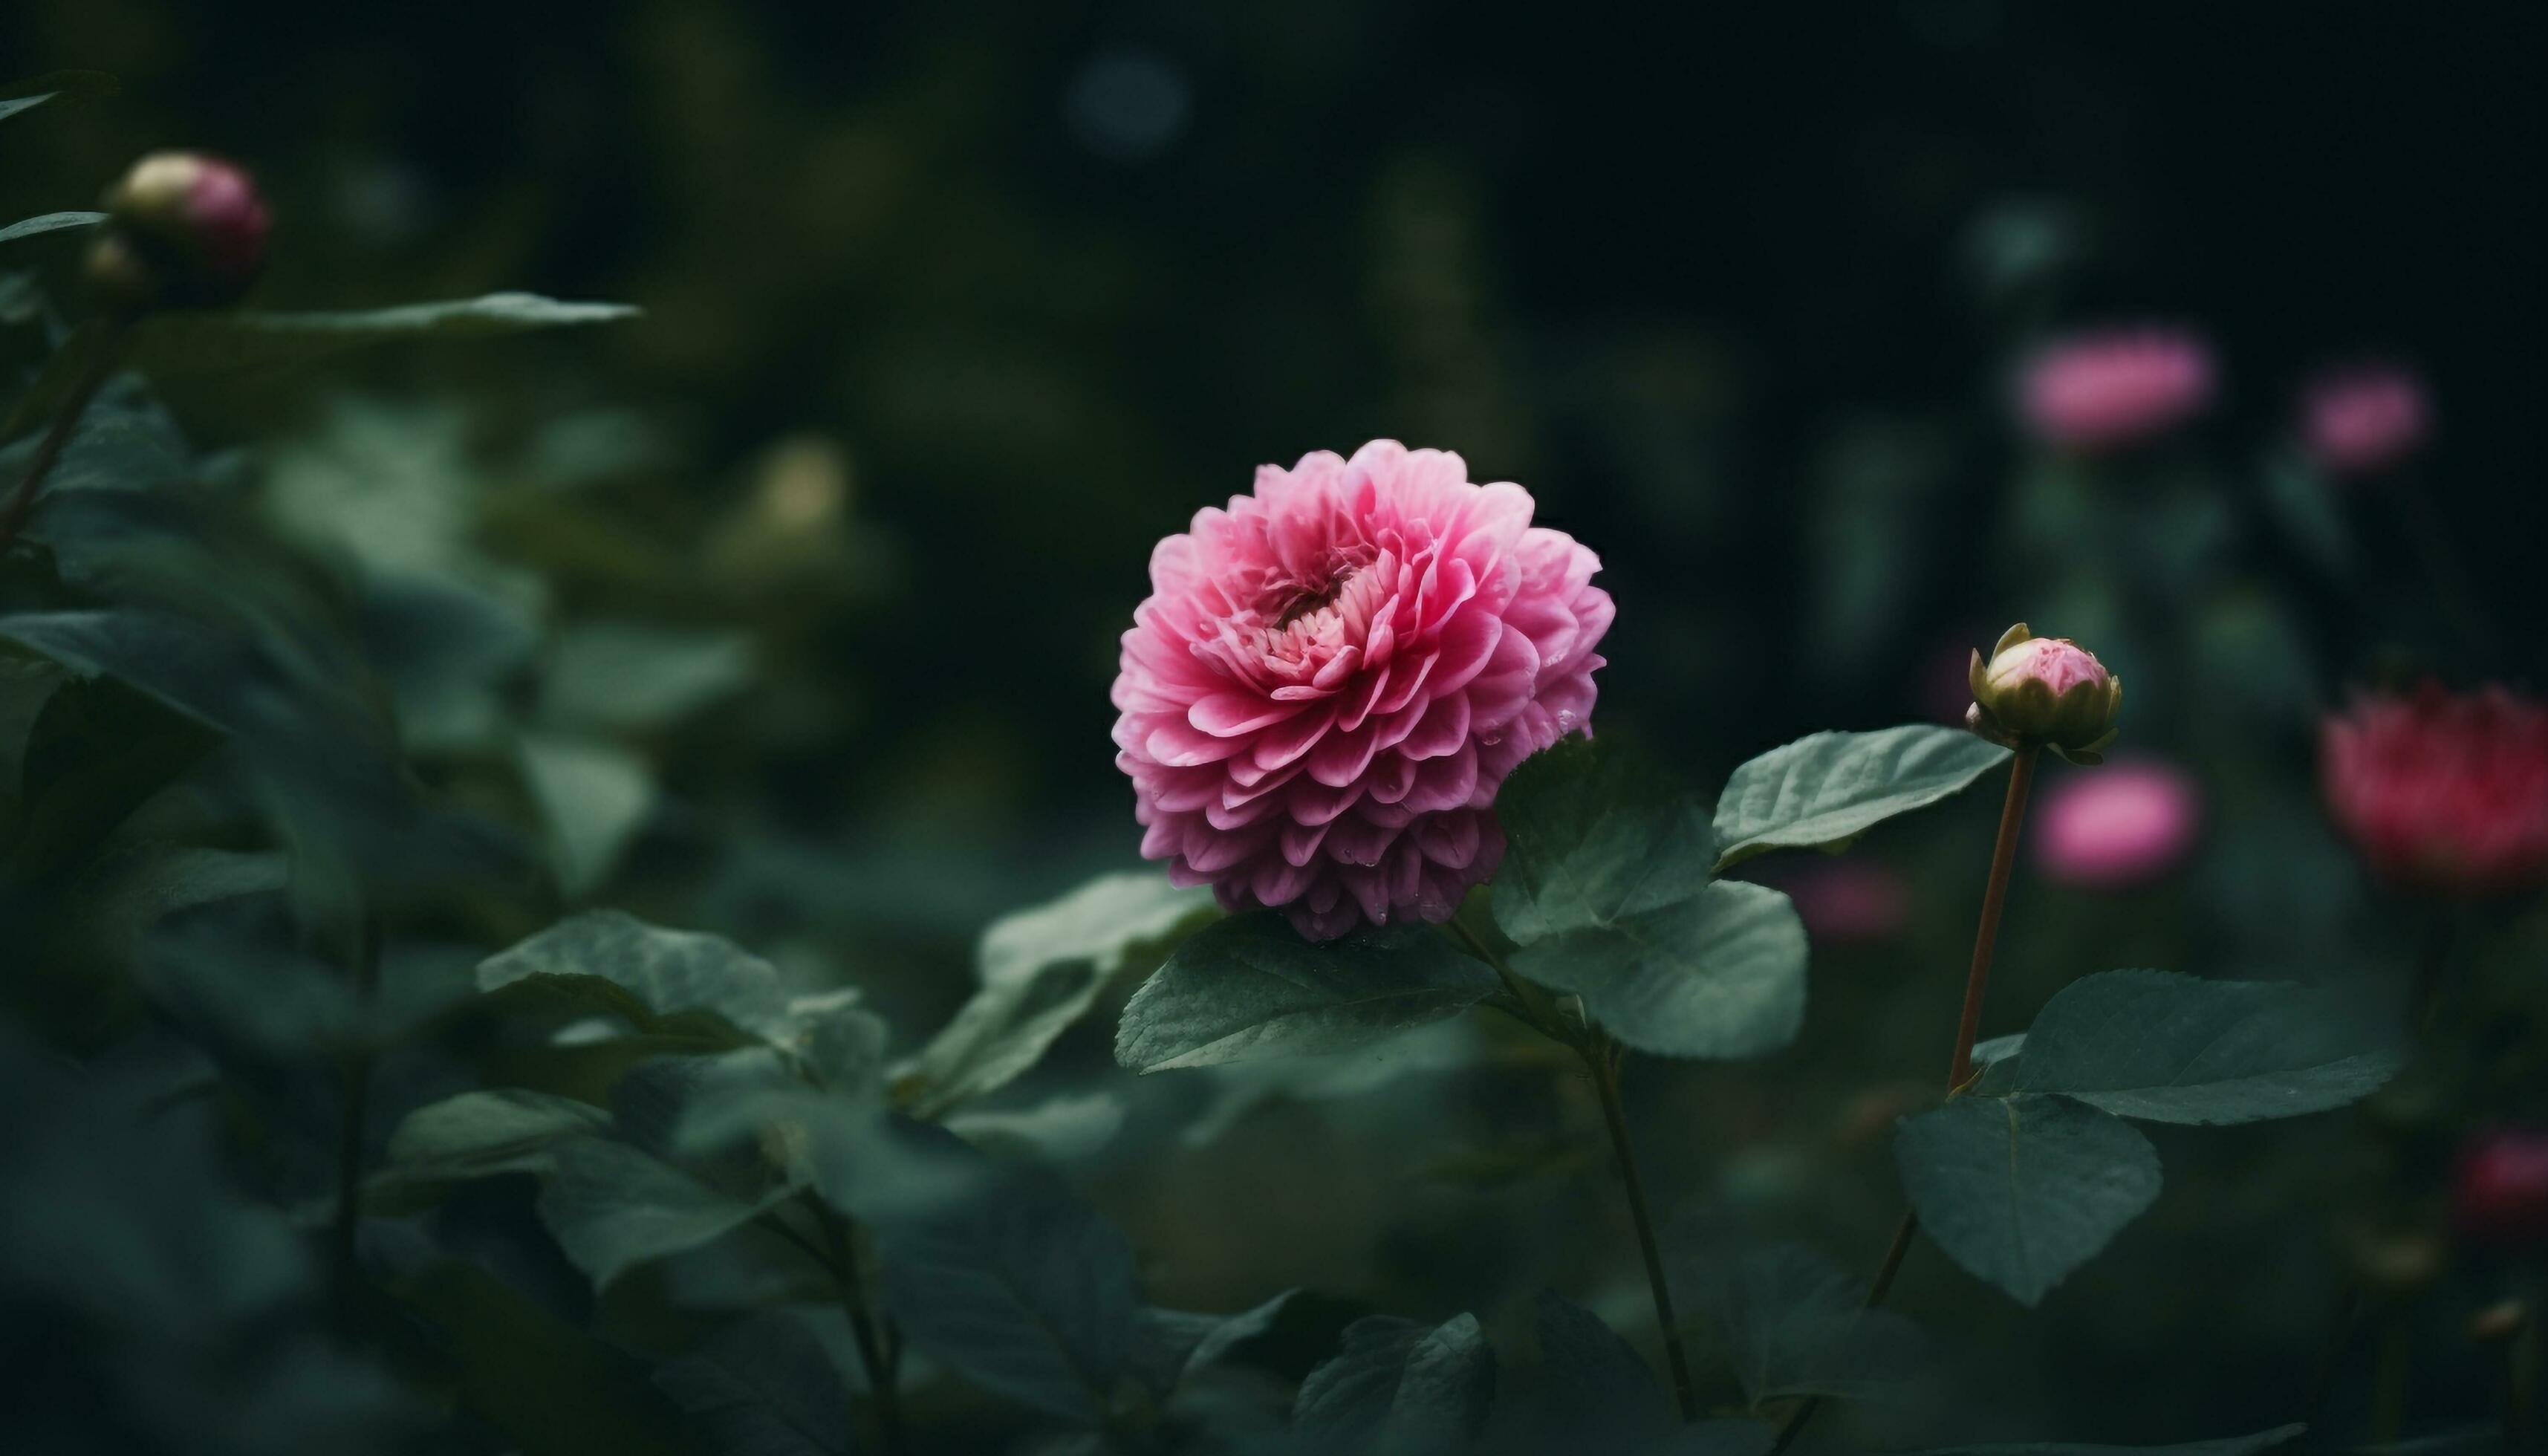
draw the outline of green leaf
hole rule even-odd
[[[1865,1307],[1866,1285],[1802,1245],[1779,1242],[1709,1262],[1708,1302],[1752,1408],[1786,1397],[1814,1396],[1860,1401],[1893,1393],[1918,1375],[1930,1363],[1927,1341],[1917,1327],[1900,1315]]]
[[[1524,945],[1551,935],[1611,924],[1684,902],[1706,886],[1715,853],[1713,836],[1701,808],[1643,762],[1606,744],[1578,739],[1560,743],[1516,767],[1498,795],[1498,816],[1505,831],[1508,849],[1495,882],[1494,919],[1506,936]]]
[[[462,1093],[411,1111],[393,1134],[386,1151],[382,1179],[402,1183],[459,1182],[516,1170],[547,1174],[555,1169],[554,1146],[565,1138],[602,1134],[610,1125],[610,1115],[602,1109],[574,1099],[521,1089],[485,1089]]]
[[[570,918],[480,963],[477,978],[482,991],[495,991],[535,975],[588,975],[601,977],[628,990],[657,1017],[687,1010],[713,1011],[736,1026],[753,1031],[784,1024],[784,1007],[774,966],[717,936],[656,927],[617,910],[593,910]]]
[[[1278,912],[1266,911],[1214,924],[1183,943],[1129,1002],[1118,1030],[1116,1052],[1119,1063],[1141,1073],[1268,1056],[1350,1049],[1451,1015],[1481,1000],[1498,987],[1492,971],[1456,951],[1428,927],[1395,927],[1318,944],[1303,940]]]
[[[1533,1323],[1554,1414],[1577,1431],[1595,1431],[1635,1444],[1672,1428],[1677,1417],[1653,1370],[1629,1343],[1592,1313],[1545,1289],[1536,1296]]]
[[[644,761],[628,751],[600,741],[525,733],[517,743],[524,780],[549,829],[552,864],[562,892],[571,897],[584,895],[606,879],[630,840],[653,813],[656,797],[654,776]]]
[[[2211,980],[2158,970],[2126,969],[2085,976],[2066,985],[2038,1015],[2009,1073],[2009,1090],[2058,1093],[2126,1117],[2187,1124],[2232,1124],[2324,1111],[2354,1102],[2389,1080],[2403,1062],[2399,1048],[2328,992],[2287,982]]]
[[[1896,1164],[1924,1231],[1962,1267],[2032,1308],[2063,1278],[2094,1255],[2156,1198],[2161,1182],[2157,1153],[2135,1128],[2110,1113],[2059,1097],[2032,1094],[2006,1098],[1967,1095],[1902,1122],[1895,1143]]]
[[[543,328],[611,322],[636,317],[640,311],[624,305],[562,302],[526,293],[496,293],[474,299],[356,312],[263,313],[248,311],[206,311],[157,316],[136,328],[131,361],[146,373],[224,371],[305,364],[350,349],[403,340],[491,337]]]
[[[985,931],[976,954],[980,988],[928,1045],[894,1072],[915,1115],[938,1117],[956,1103],[997,1089],[1032,1067],[1056,1038],[1086,1015],[1106,986],[1121,974],[1151,970],[1178,940],[1217,915],[1208,890],[1173,887],[1157,872],[1125,872],[1102,875],[1054,901],[1005,917]]]
[[[97,868],[54,910],[64,931],[109,954],[129,953],[161,918],[190,908],[283,889],[289,882],[288,864],[280,854],[226,851],[201,847],[145,846],[115,856]]]
[[[2157,1446],[2128,1446],[2084,1443],[2041,1442],[1957,1446],[1921,1451],[1910,1456],[2248,1456],[2278,1447],[2297,1439],[2308,1428],[2304,1424],[2292,1423],[2247,1435]]]
[[[686,1172],[626,1143],[591,1137],[563,1140],[553,1146],[554,1170],[538,1204],[541,1217],[572,1261],[601,1289],[633,1266],[703,1244],[753,1220],[767,1204],[737,1199]]]
[[[1808,948],[1801,922],[1785,894],[1759,884],[1725,881],[1708,884],[1695,896],[1616,923],[1562,933],[1525,945],[1510,957],[1514,969],[1537,983],[1581,995],[1589,1012],[1621,1043],[1639,1050],[1681,1057],[1734,1058],[1763,1054],[1788,1045],[1802,1024]]]
[[[1049,1177],[1022,1174],[1005,1178],[956,1207],[921,1217],[889,1218],[877,1230],[883,1298],[910,1341],[981,1388],[1054,1416],[1092,1425],[1102,1420],[1122,1381],[1134,1375],[1142,1312],[1132,1247],[1119,1229]]]
[[[949,1116],[945,1126],[958,1136],[990,1151],[1017,1150],[1050,1161],[1085,1157],[1105,1146],[1121,1130],[1128,1112],[1122,1099],[1109,1091],[1058,1095],[1029,1107],[1012,1109],[964,1109]]]
[[[746,1320],[714,1335],[693,1352],[664,1363],[655,1373],[655,1385],[681,1407],[705,1449],[719,1456],[844,1456],[854,1445],[843,1374],[802,1319],[788,1314],[769,1314]]]
[[[594,622],[567,628],[558,640],[542,685],[540,713],[544,720],[565,728],[631,730],[666,725],[731,695],[752,682],[756,671],[751,640],[741,634],[680,630],[633,622]]]
[[[1294,1431],[1328,1448],[1372,1449],[1397,1453],[1438,1452],[1457,1448],[1478,1437],[1497,1384],[1495,1359],[1474,1315],[1462,1314],[1434,1328],[1385,1316],[1359,1320],[1344,1331],[1342,1351],[1311,1372],[1299,1390],[1294,1409]]]
[[[93,212],[60,212],[31,218],[0,228],[0,243],[57,230],[94,226],[105,221],[106,214]],[[5,119],[11,106],[20,104],[0,100],[0,119]]]
[[[1839,848],[1884,820],[1929,805],[1958,792],[2009,758],[2010,751],[1961,730],[1930,725],[1906,725],[1872,732],[1827,732],[1810,735],[1749,761],[1734,771],[1717,805],[1713,826],[1719,847],[1718,871],[1772,849],[1804,847]]]
[[[1170,1392],[1191,1372],[1217,1365],[1244,1366],[1269,1372],[1294,1385],[1335,1344],[1344,1326],[1365,1312],[1359,1307],[1294,1287],[1250,1309],[1227,1317],[1151,1307],[1143,1312],[1139,1360],[1142,1381],[1156,1392]]]
[[[84,101],[117,94],[121,84],[109,73],[91,70],[57,70],[12,82],[0,88],[0,120],[5,120],[55,99]]]

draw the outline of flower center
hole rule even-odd
[[[1314,588],[1299,588],[1273,620],[1272,626],[1277,632],[1286,629],[1307,616],[1334,605],[1353,577],[1355,569],[1345,566],[1321,586]]]

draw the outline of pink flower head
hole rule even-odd
[[[2548,1242],[2548,1133],[2516,1128],[2491,1131],[2464,1146],[2454,1171],[2454,1221],[2463,1234],[2481,1243],[2512,1247],[2533,1246]]]
[[[1113,690],[1119,765],[1134,780],[1144,858],[1164,861],[1178,883],[1212,883],[1225,908],[1279,907],[1312,940],[1411,915],[1438,924],[1499,864],[1505,843],[1491,806],[1502,779],[1523,758],[1586,726],[1595,699],[1596,646],[1614,616],[1609,593],[1590,584],[1599,560],[1565,533],[1532,525],[1533,497],[1513,483],[1472,484],[1460,456],[1378,440],[1346,459],[1316,451],[1289,470],[1260,466],[1252,493],[1197,513],[1188,532],[1163,539],[1151,555],[1152,594],[1137,608]]]
[[[2102,684],[2109,678],[2106,670],[2094,655],[2065,638],[2029,638],[1993,655],[1985,667],[1985,680],[1994,694],[2014,691],[2027,682],[2040,682],[2055,698],[2081,684]]]
[[[2321,725],[2321,782],[2332,816],[2378,874],[2403,885],[2464,896],[2486,896],[2548,885],[2548,707],[2494,685],[2474,694],[2454,695],[2429,682],[2413,698],[2370,697]]]
[[[107,193],[107,218],[172,268],[171,285],[188,304],[226,304],[243,293],[265,266],[265,238],[273,226],[254,179],[230,160],[189,150],[162,150],[139,159]]]
[[[2111,764],[2095,773],[2062,777],[2046,793],[2034,842],[2038,866],[2048,879],[2087,888],[2115,888],[2147,881],[2178,865],[2194,847],[2202,817],[2201,795],[2191,776],[2170,766],[2148,760]]]
[[[2312,462],[2332,476],[2353,477],[2377,474],[2397,465],[2421,447],[2430,429],[2430,410],[2422,383],[2413,373],[2396,366],[2360,365],[2323,372],[2304,389],[2301,422],[2303,448]]]
[[[2209,345],[2191,332],[2154,326],[2141,326],[2070,335],[2048,344],[2025,362],[2020,380],[2019,401],[2024,421],[2040,439],[2059,447],[2095,453],[2147,441],[2182,424],[2208,407],[2216,391],[2216,369]]]

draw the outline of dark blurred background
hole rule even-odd
[[[845,452],[862,513],[899,542],[904,592],[838,647],[888,689],[861,724],[863,753],[916,766],[959,738],[1012,770],[979,788],[986,814],[1074,815],[1123,797],[1105,762],[1103,682],[1150,541],[1248,482],[1252,465],[1387,434],[1463,450],[1479,479],[1518,479],[1604,557],[1623,606],[1606,704],[1724,756],[1820,724],[1885,722],[1918,705],[1918,665],[1952,635],[2045,609],[1972,580],[2009,449],[1994,410],[2011,341],[2053,321],[2155,317],[2206,328],[2225,354],[2227,401],[2206,427],[2245,447],[2283,428],[2301,370],[2363,349],[2406,357],[2429,373],[2443,423],[2425,482],[2494,590],[2519,584],[2534,536],[2541,380],[2546,16],[2534,5],[2023,7],[1984,0],[1696,9],[1632,18],[1410,4],[269,6],[29,0],[0,35],[18,72],[71,64],[117,72],[125,97],[13,145],[6,195],[23,209],[75,205],[141,147],[181,143],[229,151],[263,172],[284,219],[267,304],[348,306],[503,286],[643,304],[650,318],[530,374],[531,408],[606,400],[681,443],[694,472],[677,508],[708,509],[774,440],[812,433]],[[1849,642],[1843,673],[1803,637],[1838,553],[1816,539],[1845,511],[1890,510],[1904,537],[1878,624]],[[1896,481],[1851,482],[1873,454]]]
[[[645,743],[666,794],[596,897],[829,957],[921,1027],[961,999],[967,942],[991,916],[1132,857],[1131,795],[1112,767],[1106,689],[1151,543],[1275,462],[1383,435],[1455,449],[1600,552],[1619,607],[1598,718],[1705,783],[1800,732],[1956,714],[1963,655],[2017,618],[2085,640],[2134,683],[2130,746],[2188,766],[2209,800],[2202,859],[2127,896],[2025,887],[2012,920],[2005,1026],[2074,972],[2131,962],[2255,974],[2371,967],[2412,936],[2375,907],[2318,815],[2312,726],[2355,682],[2541,681],[2536,585],[2548,303],[2548,11],[2534,4],[2027,6],[1983,0],[1689,8],[1666,15],[1417,3],[375,6],[20,0],[0,23],[8,71],[111,70],[122,96],[12,126],[0,189],[6,216],[80,206],[139,150],[181,144],[234,154],[266,180],[280,221],[264,305],[346,308],[510,288],[642,305],[644,320],[592,333],[400,352],[318,377],[171,387],[201,437],[492,482],[478,544],[545,574],[561,608],[749,633],[758,676],[700,725]],[[2170,1198],[2032,1332],[1934,1257],[1913,1263],[1905,1305],[1961,1297],[1956,1340],[2068,1376],[1999,1418],[2125,1439],[2245,1430],[2283,1419],[2337,1297],[2311,1203],[2342,1178],[2333,1126],[2280,1141],[2268,1198],[2262,1135],[2164,1139]],[[1298,1279],[1441,1312],[1542,1276],[1569,1218],[1616,1219],[1598,1178],[1556,1204],[1511,1150],[1412,1171],[1408,1142],[1491,1142],[1566,1119],[1498,1082],[1360,1128],[1287,1111],[1204,1151],[1168,1141],[1106,1175],[1166,1295],[1221,1309]],[[1872,946],[1818,946],[1806,1041],[1768,1066],[1696,1069],[1659,1091],[1664,1177],[1691,1208],[1793,1210],[1826,1156],[1856,1170],[1863,1211],[1813,1205],[1794,1228],[1853,1268],[1871,1262],[1896,1207],[1868,1088],[1930,1081],[1946,1035],[1991,811],[1961,802],[1925,838],[1877,839],[1922,908]],[[2090,481],[2117,517],[2077,509],[2080,468],[2026,443],[2006,406],[2014,361],[2062,328],[2145,318],[2208,334],[2225,388],[2194,429]],[[2409,472],[2293,501],[2271,490],[2308,373],[2369,353],[2420,371],[2439,422]],[[2202,1243],[2219,1278],[2192,1303],[2130,1272]],[[1281,1230],[1244,1257],[1215,1233],[1254,1219]],[[2435,1403],[2484,1397],[2446,1368]],[[1103,1077],[1103,1028],[1071,1046]]]

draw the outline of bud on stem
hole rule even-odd
[[[1967,678],[1975,701],[1967,711],[1966,726],[1979,735],[2014,748],[2048,747],[2072,764],[2101,763],[2101,751],[2113,741],[2122,700],[2122,680],[2109,674],[2096,657],[2066,638],[2037,638],[2022,621],[2002,636],[1988,660],[1973,652]]]

